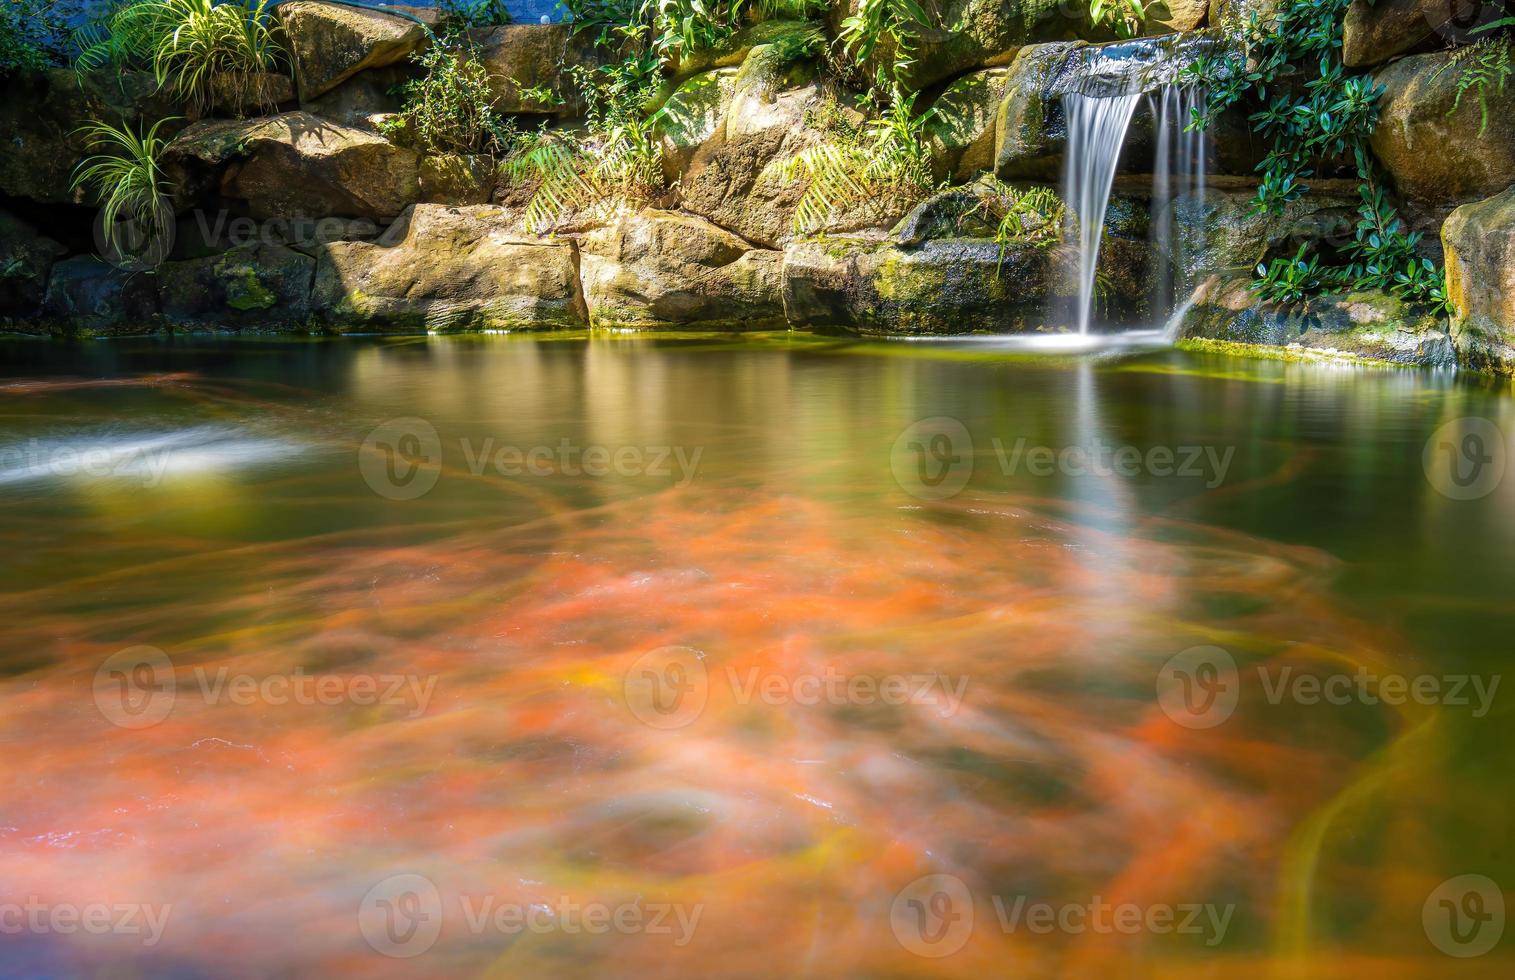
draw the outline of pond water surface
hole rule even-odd
[[[1514,692],[1498,685],[1515,629],[1515,476],[1501,474],[1515,403],[1495,384],[1420,371],[1290,363],[1162,351],[1027,357],[987,345],[894,345],[763,334],[744,337],[212,341],[0,344],[0,972],[7,976],[448,976],[575,977],[1510,976],[1502,901],[1515,879],[1510,754]]]

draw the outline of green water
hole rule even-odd
[[[171,907],[160,940],[33,926],[0,935],[0,975],[247,975],[774,976],[1182,975],[1187,976],[1507,976],[1512,965],[1499,902],[1512,884],[1511,697],[1500,681],[1515,620],[1515,475],[1502,473],[1515,418],[1509,386],[1452,373],[1243,359],[1161,350],[1054,356],[973,344],[894,344],[780,335],[0,343],[0,733],[9,760],[0,783],[0,903]],[[560,909],[539,929],[512,930],[470,914],[484,898],[501,906],[663,904],[698,913],[686,936],[633,926],[592,935]],[[1002,920],[1014,903],[1226,910],[1224,930],[1095,929],[1067,919],[1045,932]],[[327,702],[207,696],[201,679],[223,669],[243,678],[341,678]],[[137,728],[145,674],[101,666],[142,646],[162,653],[178,690],[167,716]],[[432,940],[394,954],[372,926],[391,913],[441,925]],[[699,685],[693,714],[661,712],[659,677]],[[351,682],[395,677],[427,699],[371,702]],[[1223,715],[1176,717],[1216,689],[1195,658],[1219,664]],[[435,885],[436,908],[381,890],[403,873]],[[1387,676],[1423,686],[1399,705],[1371,696]],[[890,677],[930,690],[900,704],[875,694]]]

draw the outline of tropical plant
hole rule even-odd
[[[838,41],[847,57],[860,64],[872,58],[882,45],[891,49],[892,62],[888,77],[898,81],[912,64],[921,28],[931,23],[930,16],[919,0],[860,0],[855,12],[842,21]],[[881,78],[875,83],[882,87],[885,79]]]
[[[158,135],[161,127],[170,120],[164,119],[143,130],[96,121],[78,130],[91,149],[100,151],[80,162],[74,173],[73,188],[88,190],[100,204],[100,226],[107,251],[117,264],[129,267],[136,263],[150,266],[163,258],[171,241],[173,213],[167,202],[167,182],[159,159],[166,141]]]
[[[1450,68],[1458,71],[1454,103],[1447,115],[1458,112],[1468,90],[1476,91],[1481,113],[1480,137],[1484,136],[1489,124],[1489,97],[1491,93],[1503,95],[1507,81],[1515,69],[1511,60],[1511,42],[1509,36],[1497,36],[1483,39],[1472,45],[1456,50],[1433,76],[1433,80]],[[1515,19],[1495,23],[1515,23]]]
[[[1281,258],[1258,267],[1257,292],[1271,300],[1292,301],[1325,289],[1374,288],[1389,291],[1410,301],[1438,306],[1445,294],[1418,258],[1419,236],[1408,232],[1384,194],[1368,143],[1378,123],[1378,101],[1384,89],[1366,75],[1348,73],[1340,57],[1343,23],[1351,0],[1290,0],[1268,17],[1255,12],[1225,55],[1203,57],[1188,68],[1189,78],[1209,91],[1206,107],[1196,110],[1190,127],[1203,129],[1225,110],[1251,99],[1255,108],[1249,119],[1269,148],[1259,167],[1261,178],[1254,208],[1274,215],[1309,191],[1309,181],[1319,168],[1354,169],[1363,194],[1355,238],[1333,262],[1320,255],[1307,256],[1308,244],[1292,259]],[[1412,262],[1418,271],[1405,272]]]
[[[575,137],[542,132],[523,137],[515,153],[506,160],[505,172],[512,181],[537,185],[526,209],[527,228],[539,234],[556,230],[571,213],[592,209],[608,210],[650,202],[664,191],[661,149],[655,134],[656,116],[645,119],[627,120],[585,136]]]
[[[509,25],[514,21],[504,0],[441,0],[439,7],[441,23],[448,29],[481,28]]]
[[[1166,0],[1091,0],[1089,8],[1089,18],[1092,26],[1110,30],[1123,39],[1138,37],[1145,31],[1149,20],[1158,21],[1167,19],[1170,15]]]
[[[1061,231],[1066,215],[1066,205],[1052,189],[1043,187],[1022,189],[1011,186],[994,177],[988,177],[974,187],[979,200],[974,210],[995,222],[994,239],[999,247],[999,256],[1001,263],[1009,250],[1015,247],[1053,248],[1062,241]]]
[[[267,106],[272,98],[264,82],[264,74],[275,71],[288,56],[278,40],[266,0],[135,0],[115,7],[80,32],[81,52],[75,64],[80,72],[107,68],[151,68],[160,87],[173,91],[178,98],[199,110],[210,110],[221,93],[230,102],[254,101]]]
[[[859,130],[838,129],[829,140],[803,150],[781,163],[780,176],[787,181],[809,181],[792,220],[796,232],[806,235],[821,230],[841,213],[858,208],[878,210],[884,205],[905,206],[925,199],[935,188],[925,130],[935,111],[915,112],[916,94],[907,94],[896,82],[890,104],[881,116],[867,121]]]
[[[380,125],[385,136],[430,154],[460,154],[502,156],[511,150],[517,133],[513,124],[496,113],[488,70],[461,35],[452,35],[414,55],[413,60],[425,74],[398,87],[403,100],[402,109]]]

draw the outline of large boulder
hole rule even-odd
[[[56,263],[52,269],[45,297],[42,323],[56,327],[67,333],[100,334],[131,334],[152,332],[157,326],[157,291],[153,277],[130,273],[116,268],[94,256],[76,256]]]
[[[1204,194],[1186,193],[1175,196],[1169,204],[1169,225],[1173,234],[1176,282],[1191,289],[1213,275],[1225,278],[1248,277],[1257,266],[1279,256],[1293,256],[1302,243],[1322,243],[1343,246],[1353,238],[1360,202],[1355,181],[1321,181],[1312,183],[1312,192],[1286,205],[1280,214],[1259,213],[1253,205],[1257,195],[1250,189],[1209,188]]]
[[[1445,253],[1448,297],[1453,307],[1453,336],[1463,363],[1474,368],[1502,374],[1515,374],[1515,186],[1494,197],[1455,209],[1442,227],[1442,237]]]
[[[891,241],[837,238],[822,242],[796,241],[785,247],[783,271],[785,314],[795,326],[843,328],[864,333],[903,335],[958,334],[977,332],[1023,333],[1038,330],[1047,324],[1048,297],[1056,288],[1061,276],[1052,251],[1044,249],[1016,249],[1002,256],[999,247],[989,239],[945,239],[910,248]]]
[[[427,30],[413,21],[398,16],[315,0],[293,0],[279,5],[278,12],[286,34],[300,99],[303,103],[322,95],[362,71],[394,64],[407,58],[429,41]]]
[[[1168,0],[1166,16],[1159,15],[1153,19],[1151,27],[1168,32],[1189,32],[1199,29],[1208,20],[1210,0]]]
[[[390,221],[419,198],[419,158],[414,151],[393,145],[373,131],[331,123],[303,111],[256,120],[199,122],[186,129],[165,149],[164,169],[175,183],[180,205],[185,207],[210,191],[246,201],[254,218],[334,216]]]
[[[704,140],[692,155],[682,179],[683,207],[763,247],[776,248],[793,236],[793,214],[805,190],[803,183],[785,180],[779,172],[781,161],[824,137],[821,132],[806,126],[807,110],[821,102],[820,86],[805,79],[805,72],[777,64],[772,45],[756,46],[736,76],[731,79],[732,92],[725,116],[714,135]]]
[[[1487,93],[1488,107],[1486,122],[1476,90],[1464,93],[1459,107],[1457,92],[1459,70],[1447,52],[1407,57],[1388,66],[1375,76],[1387,89],[1380,100],[1380,120],[1370,142],[1374,153],[1390,173],[1402,195],[1426,205],[1453,205],[1489,197],[1515,183],[1515,85]]]
[[[1177,37],[1141,44],[1093,45],[1077,42],[1030,45],[1017,52],[1008,69],[994,130],[994,171],[1005,181],[1056,181],[1062,176],[1069,136],[1064,97],[1084,90],[1090,83],[1091,68],[1095,65],[1111,86],[1123,87],[1122,74],[1166,73],[1170,78],[1201,49],[1189,39]],[[1235,107],[1213,122],[1206,132],[1208,172],[1212,174],[1252,175],[1262,150],[1243,111]],[[1159,118],[1149,107],[1160,105],[1161,94],[1136,105],[1118,162],[1120,173],[1151,173],[1157,155]],[[1167,139],[1187,123],[1178,106],[1169,103],[1172,114]]]
[[[580,243],[581,274],[591,327],[731,326],[758,327],[782,324],[784,315],[781,272],[782,252],[755,249],[738,237],[698,217],[666,211],[647,211],[622,217],[612,225],[590,232]]]
[[[5,149],[0,154],[0,194],[47,203],[83,203],[83,195],[70,187],[76,165],[93,151],[79,128],[97,120],[138,130],[182,113],[161,91],[150,72],[91,73],[82,77],[69,68],[36,73],[17,73],[0,80],[0,137]],[[159,136],[171,136],[175,122],[162,127]]]
[[[271,329],[303,326],[309,318],[311,289],[316,262],[313,258],[282,246],[254,243],[202,258],[164,263],[156,272],[160,307],[164,320],[174,326]]]
[[[689,171],[696,155],[702,148],[724,134],[724,127],[734,92],[738,69],[727,67],[694,74],[679,85],[665,103],[658,118],[657,134],[660,141],[665,179],[672,183]]]
[[[525,238],[502,230],[509,217],[504,209],[492,206],[458,207],[416,205],[378,242],[332,242],[320,248],[314,288],[314,306],[335,328],[352,330],[443,331],[584,327],[587,317],[579,283],[576,249],[572,241]]]
[[[507,114],[577,115],[584,110],[568,71],[569,66],[593,67],[600,62],[593,41],[593,32],[575,33],[572,24],[520,24],[474,29],[468,32],[473,50],[486,68],[496,111]],[[556,97],[545,100],[537,97],[536,90],[550,90]]]
[[[939,179],[948,179],[960,183],[970,180],[973,175],[993,168],[995,161],[996,127],[998,115],[1008,81],[1008,70],[1001,68],[972,72],[953,81],[933,104],[934,113],[928,125],[934,170]]]
[[[58,243],[39,234],[36,229],[7,212],[0,210],[0,319],[31,316],[37,312],[45,296],[49,274],[56,260],[66,253],[66,249]]]
[[[1342,58],[1348,68],[1365,68],[1382,64],[1402,54],[1418,50],[1436,38],[1437,34],[1422,12],[1422,0],[1353,0],[1344,20]]]
[[[410,77],[406,67],[398,65],[363,72],[321,96],[301,103],[299,108],[311,114],[341,125],[378,131],[380,123],[401,109],[403,100],[396,91]]]
[[[1179,325],[1179,337],[1286,347],[1308,352],[1342,354],[1388,362],[1445,367],[1455,366],[1456,356],[1445,322],[1427,310],[1416,308],[1382,292],[1369,291],[1321,297],[1301,303],[1284,305],[1261,302],[1250,288],[1250,278],[1214,279],[1200,288]]]

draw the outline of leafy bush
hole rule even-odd
[[[1127,39],[1141,36],[1146,29],[1148,20],[1165,20],[1171,15],[1165,0],[1090,0],[1089,19],[1092,26],[1112,31],[1118,38]]]
[[[839,128],[828,141],[806,149],[783,162],[781,177],[789,181],[808,180],[809,184],[797,207],[793,223],[795,231],[806,235],[820,230],[838,215],[856,208],[879,209],[882,204],[907,205],[923,200],[935,189],[925,129],[935,111],[914,112],[915,94],[907,94],[896,85],[890,106],[880,117],[866,121],[860,129]]]
[[[512,125],[495,112],[486,66],[456,37],[443,39],[414,56],[412,60],[426,71],[424,75],[399,87],[404,101],[400,112],[382,124],[385,136],[430,154],[460,153],[499,156],[509,152],[516,134]]]
[[[442,24],[449,29],[458,28],[484,28],[511,24],[513,20],[504,0],[443,0],[439,5]]]
[[[132,259],[161,258],[171,240],[173,212],[166,202],[167,184],[159,161],[166,141],[157,135],[161,126],[170,120],[161,120],[144,131],[97,122],[86,125],[79,132],[98,153],[83,160],[75,170],[72,187],[89,190],[102,207],[100,219],[107,247],[117,261],[129,264]]]
[[[55,3],[50,0],[0,0],[0,76],[20,70],[39,70],[64,64],[68,31]]]
[[[1418,250],[1420,235],[1407,232],[1383,190],[1368,142],[1378,123],[1378,100],[1384,90],[1368,76],[1348,74],[1340,58],[1344,17],[1352,0],[1291,0],[1266,19],[1255,12],[1231,51],[1220,57],[1203,57],[1188,69],[1191,80],[1208,87],[1208,106],[1197,110],[1190,126],[1202,129],[1223,111],[1248,99],[1258,106],[1249,119],[1270,147],[1258,169],[1262,172],[1255,208],[1262,213],[1277,213],[1304,194],[1318,166],[1354,168],[1360,182],[1362,198],[1355,238],[1335,264],[1318,255],[1307,257],[1308,244],[1295,257],[1260,266],[1254,289],[1265,298],[1289,302],[1329,289],[1377,288],[1411,301],[1442,307],[1444,298],[1440,272],[1428,273]]]
[[[237,101],[271,102],[267,90],[259,86],[259,74],[276,71],[287,55],[275,35],[266,0],[138,0],[115,7],[81,33],[82,50],[76,62],[79,70],[151,68],[160,86],[172,90],[182,101],[201,110],[209,110],[216,100],[216,84],[219,80]]]

